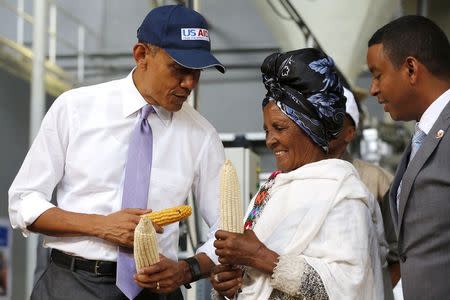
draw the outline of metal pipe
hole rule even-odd
[[[58,14],[63,17],[65,21],[70,21],[75,24],[77,25],[79,24],[83,24],[82,20],[79,18],[75,16],[69,11],[65,10],[62,6],[58,5],[58,1],[54,0],[45,0],[56,6],[58,10]],[[96,39],[98,39],[102,38],[100,34],[95,30],[86,24],[82,25],[85,27],[85,31],[91,35]]]
[[[22,16],[22,15],[24,12],[24,0],[18,0],[17,5],[17,10],[18,14],[17,21],[17,42],[19,45],[23,45],[24,41],[24,19]]]
[[[428,15],[428,0],[418,0],[417,3],[417,14],[422,16],[427,17]]]
[[[54,63],[56,62],[56,49],[57,29],[57,9],[55,4],[51,2],[49,9],[49,15],[50,13],[49,20],[49,60]]]
[[[3,6],[9,10],[20,16],[26,21],[31,24],[33,23],[33,17],[30,15],[24,12],[19,11],[18,8],[9,3],[8,1],[4,0],[0,0],[1,5]]]
[[[188,98],[188,102],[193,108],[197,110],[198,108],[198,96],[200,85],[199,83],[194,91],[192,91],[190,97]],[[197,0],[190,0],[186,2],[187,7],[188,7],[199,12],[200,8],[200,2]]]
[[[81,24],[78,28],[78,56],[77,65],[78,69],[77,76],[78,82],[82,82],[84,79],[84,63],[85,59],[84,55],[85,41],[85,29]]]
[[[31,145],[39,129],[41,121],[45,112],[45,84],[44,86],[45,70],[44,66],[46,51],[45,43],[46,39],[46,18],[47,10],[46,1],[38,0],[34,0],[34,16],[33,39],[32,48],[33,52],[32,63],[31,94],[30,121],[30,132],[29,141]]]
[[[238,48],[218,49],[214,49],[211,51],[214,55],[229,54],[268,54],[281,51],[281,48],[271,47],[265,47],[263,48]],[[130,56],[130,52],[117,52],[115,53],[84,53],[85,57],[92,59],[117,59],[124,58],[128,59]],[[59,60],[67,60],[76,59],[78,56],[78,54],[60,54],[55,57]],[[60,41],[62,42],[66,41],[60,37]],[[68,48],[69,48],[69,45],[65,44]]]
[[[198,96],[200,85],[199,83],[194,91],[192,91],[188,99],[188,103],[191,104],[194,109],[198,110]],[[194,230],[190,230],[190,234],[195,233],[195,240],[197,244],[198,244],[201,236],[200,233],[200,228],[199,221],[202,218],[195,217],[194,220]],[[188,203],[192,203],[194,212],[194,216],[198,216],[198,208],[195,204],[195,199],[192,190],[188,198]],[[197,285],[194,285],[192,290],[187,290],[187,297],[188,299],[192,298],[197,299],[198,297]],[[200,7],[199,1],[193,0],[189,0],[187,4],[188,7],[199,12]],[[194,254],[196,249],[191,249]],[[199,245],[193,245],[193,246],[197,247]]]
[[[33,0],[34,14],[33,41],[33,60],[32,67],[31,88],[30,111],[29,144],[31,145],[38,131],[45,112],[45,81],[44,83],[45,74],[44,61],[45,63],[46,25],[47,3],[48,2],[40,0]],[[27,240],[27,261],[26,284],[27,298],[31,295],[31,291],[33,286],[34,272],[36,264],[37,238],[37,234],[31,234]]]

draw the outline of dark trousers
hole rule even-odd
[[[73,300],[77,299],[88,300],[96,300],[100,299],[111,300],[127,300],[127,297],[119,290],[115,284],[115,276],[98,276],[92,273],[81,270],[77,270],[73,271],[66,267],[60,266],[53,262],[50,262],[42,276],[37,281],[32,291],[31,300]],[[134,300],[184,300],[180,288],[167,295],[160,295],[152,293],[145,288]]]

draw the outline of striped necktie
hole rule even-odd
[[[415,132],[412,139],[411,146],[411,152],[409,160],[410,163],[416,154],[418,150],[422,144],[426,136],[425,132],[424,132],[419,128],[418,123],[416,123],[415,128]]]

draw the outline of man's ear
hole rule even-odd
[[[133,48],[133,55],[137,68],[145,68],[147,63],[146,58],[146,50],[147,50],[144,44],[140,43],[136,43]]]
[[[410,56],[408,56],[405,60],[404,66],[406,67],[408,73],[408,77],[411,84],[415,84],[417,81],[419,68],[419,64],[418,60],[414,57]]]

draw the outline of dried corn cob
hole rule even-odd
[[[152,222],[160,226],[162,226],[182,220],[186,218],[191,215],[192,211],[191,207],[187,205],[182,205],[180,206],[174,207],[158,211],[143,215],[144,218],[150,218]]]
[[[157,242],[156,236],[156,232],[153,226],[151,219],[147,218],[142,218],[138,224],[135,229],[134,236],[134,257],[136,265],[136,269],[138,270],[141,268],[149,266],[159,262],[159,248]]]
[[[220,229],[232,232],[241,233],[243,232],[243,207],[238,179],[236,171],[230,160],[226,160],[221,170],[220,179],[220,191],[221,213]]]

